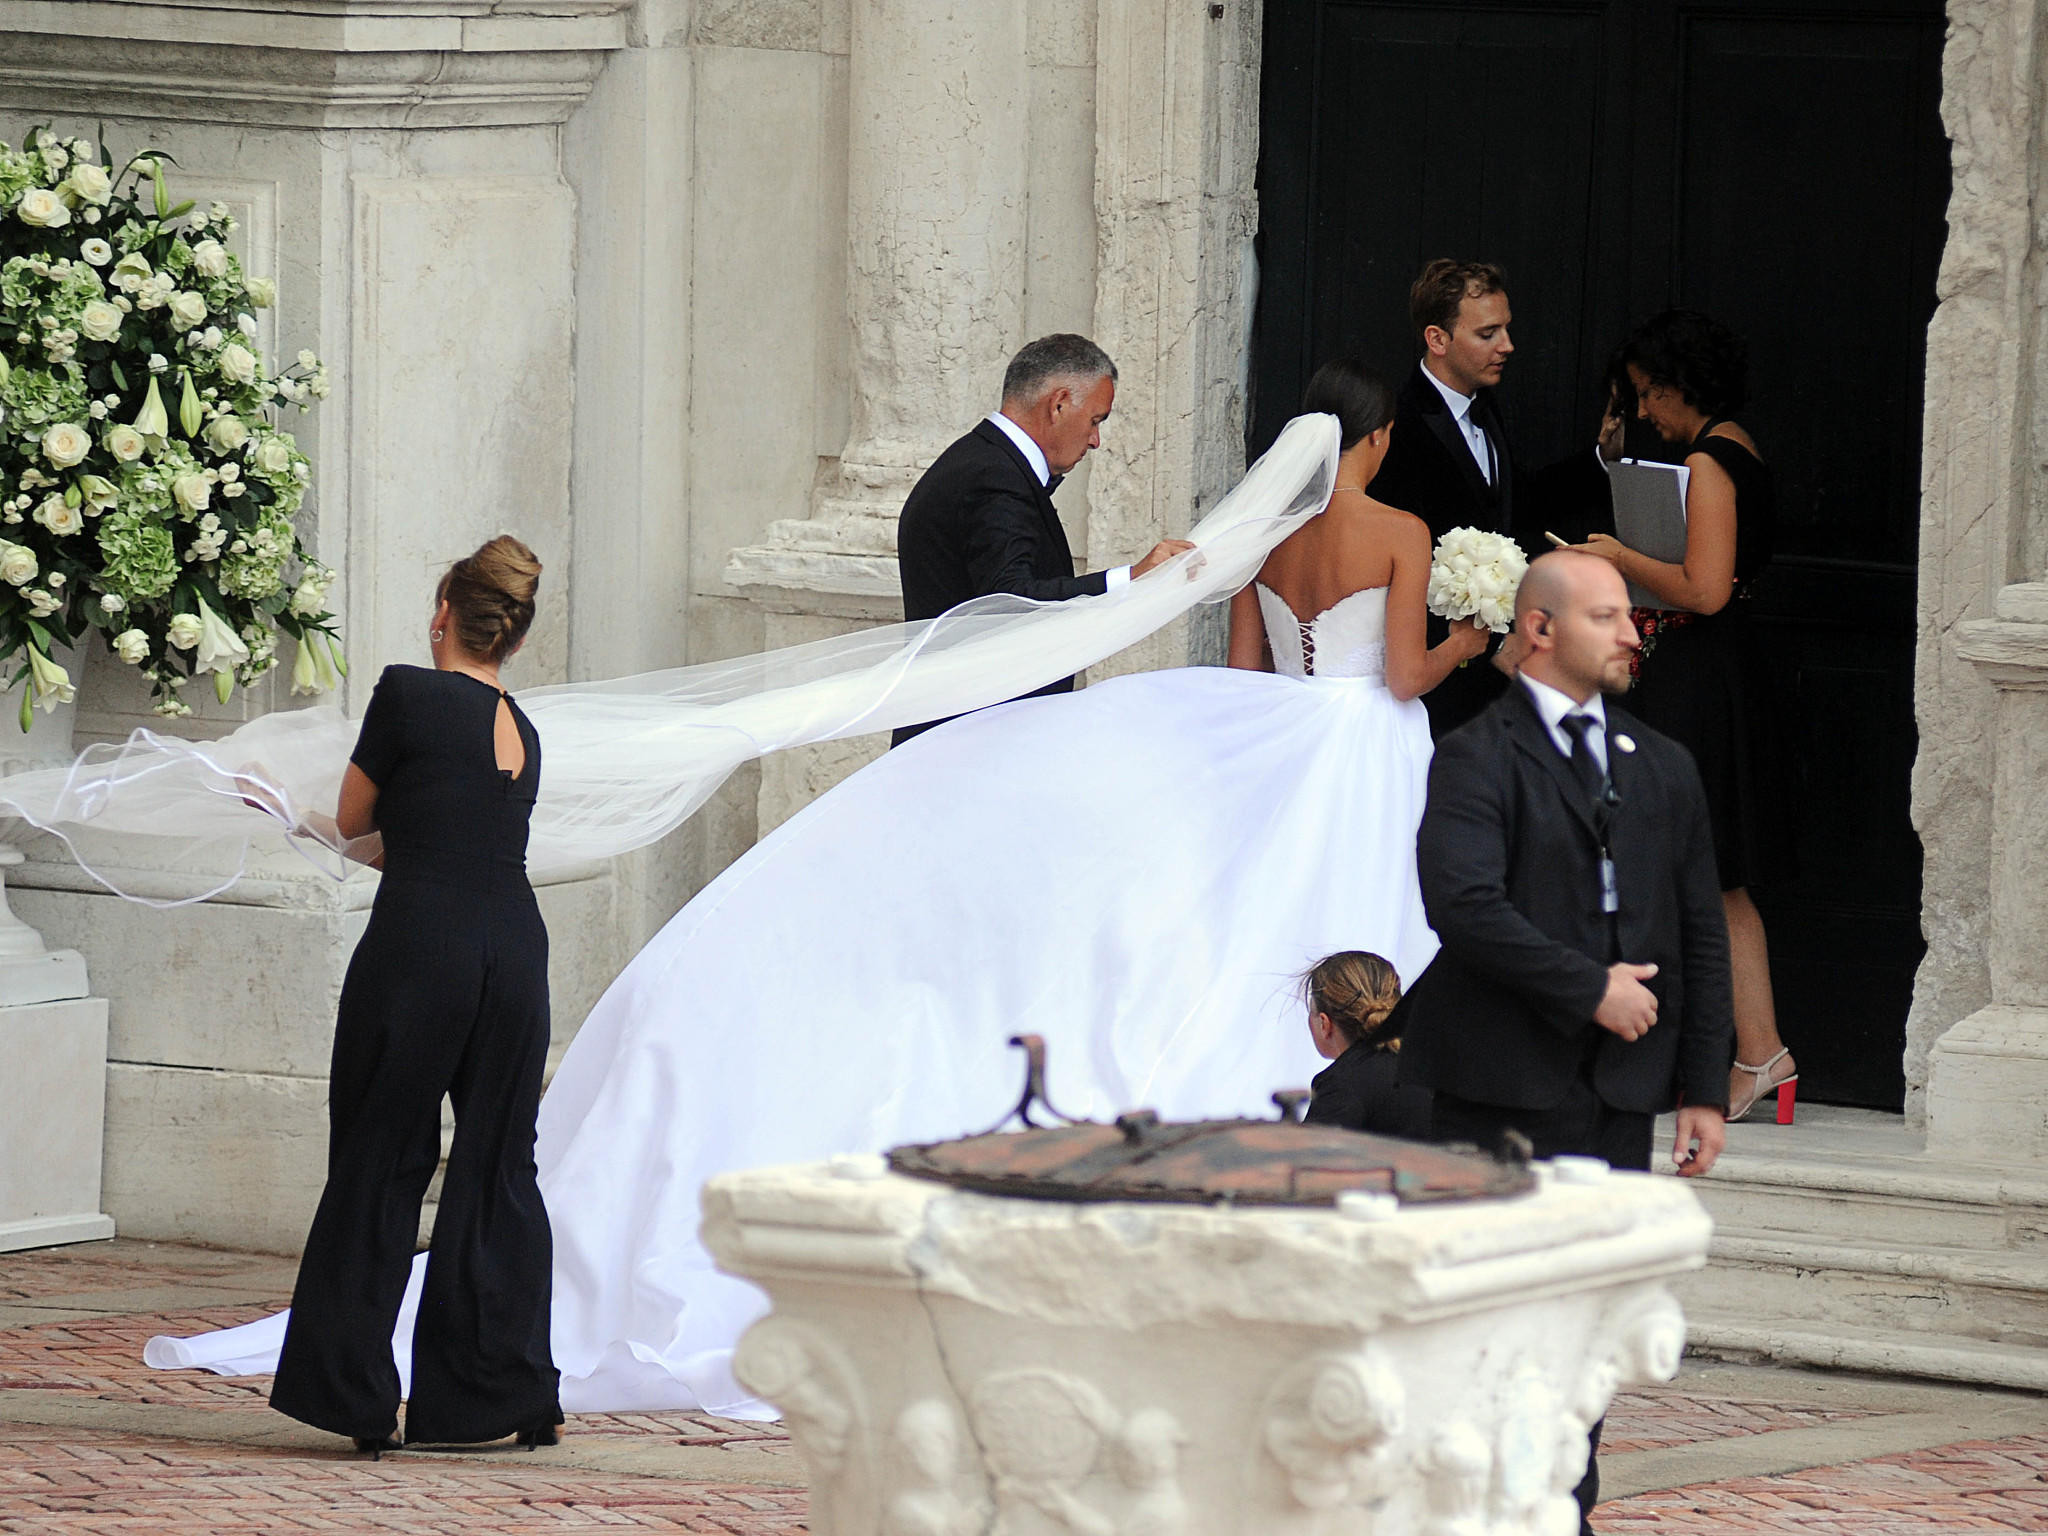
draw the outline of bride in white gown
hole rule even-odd
[[[699,1186],[720,1170],[862,1152],[987,1128],[1014,1102],[1018,1070],[1005,1041],[1022,1030],[1047,1038],[1053,1096],[1067,1113],[1101,1118],[1143,1104],[1170,1116],[1268,1112],[1272,1089],[1304,1084],[1317,1065],[1302,1018],[1295,977],[1328,951],[1369,948],[1411,981],[1434,953],[1413,869],[1431,737],[1417,696],[1486,645],[1484,632],[1462,624],[1434,651],[1424,646],[1427,528],[1364,495],[1390,440],[1391,391],[1353,364],[1320,371],[1304,407],[1339,417],[1343,450],[1329,506],[1277,547],[1232,607],[1231,666],[1147,673],[985,710],[926,733],[850,778],[764,839],[689,903],[622,973],[583,1025],[541,1105],[538,1159],[555,1241],[553,1349],[569,1411],[675,1408],[764,1415],[728,1371],[733,1343],[765,1304],[752,1286],[717,1273],[697,1240]],[[156,1363],[265,1370],[277,1319],[183,1343],[152,1342]],[[412,1326],[408,1306],[394,1338],[403,1371]]]

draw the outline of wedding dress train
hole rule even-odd
[[[1005,1041],[1022,1030],[1047,1037],[1052,1096],[1065,1113],[1101,1118],[1143,1104],[1168,1115],[1269,1114],[1272,1089],[1305,1085],[1316,1068],[1295,977],[1327,951],[1374,949],[1411,980],[1434,954],[1413,867],[1431,741],[1421,703],[1396,701],[1382,683],[1386,590],[1357,591],[1304,625],[1265,588],[1258,590],[1278,673],[1194,667],[1118,678],[1067,696],[1020,701],[961,718],[885,755],[772,832],[688,904],[625,969],[580,1029],[541,1106],[538,1159],[555,1238],[553,1345],[570,1411],[682,1408],[745,1416],[770,1413],[730,1377],[731,1346],[765,1304],[752,1285],[716,1273],[697,1239],[699,1186],[719,1170],[861,1152],[986,1129],[1014,1102],[1021,1068]],[[194,1340],[151,1344],[156,1362],[261,1371],[280,1318]],[[394,1339],[404,1366],[410,1315]]]

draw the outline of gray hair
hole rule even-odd
[[[1106,352],[1094,342],[1079,334],[1057,333],[1029,342],[1010,360],[1003,379],[1002,403],[1033,404],[1054,384],[1065,381],[1093,381],[1106,377],[1115,382],[1118,370]]]

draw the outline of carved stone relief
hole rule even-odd
[[[852,1361],[817,1328],[772,1316],[755,1323],[740,1340],[733,1357],[734,1375],[747,1390],[778,1405],[816,1471],[835,1475],[847,1466],[850,1454],[865,1460],[865,1411]]]
[[[894,1432],[895,1446],[902,1468],[901,1480],[885,1507],[885,1536],[971,1536],[985,1528],[985,1510],[961,1496],[958,1490],[960,1427],[953,1407],[935,1398],[924,1398],[907,1405],[898,1416]]]
[[[1035,1511],[1074,1536],[1184,1536],[1190,1528],[1189,1508],[1181,1486],[1181,1453],[1189,1438],[1178,1419],[1166,1409],[1146,1408],[1124,1417],[1095,1386],[1077,1376],[1044,1369],[1027,1369],[988,1376],[972,1392],[971,1412],[983,1458],[993,1478],[1001,1530],[1009,1530],[1024,1511]]]
[[[1393,1470],[1394,1445],[1405,1423],[1406,1391],[1397,1373],[1371,1348],[1359,1352],[1321,1354],[1300,1363],[1280,1378],[1270,1393],[1263,1419],[1263,1447],[1284,1472],[1293,1498],[1305,1509],[1324,1510],[1370,1506],[1385,1497]]]

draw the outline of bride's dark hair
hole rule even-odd
[[[1344,451],[1390,422],[1394,414],[1394,393],[1384,378],[1353,357],[1327,362],[1314,373],[1303,396],[1302,413],[1326,413],[1336,416],[1341,426],[1341,446]]]

